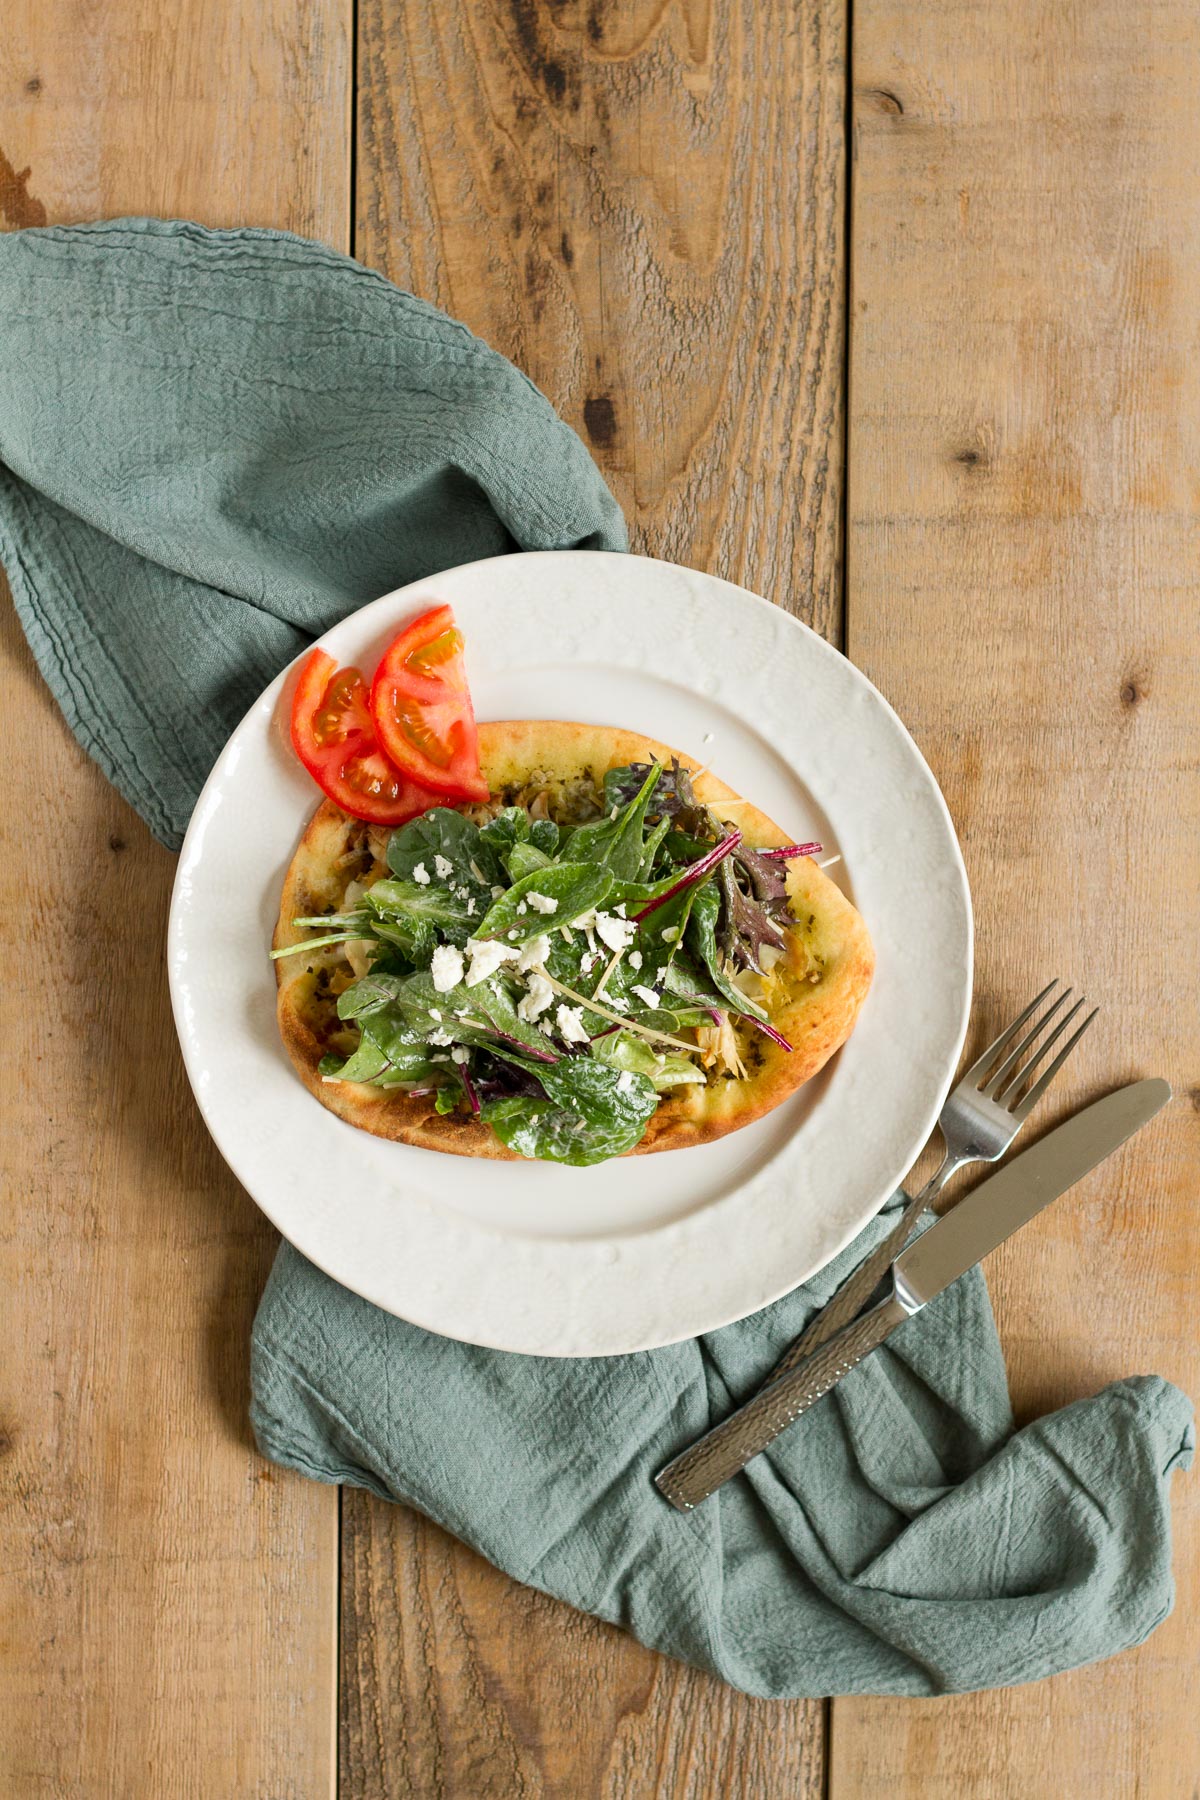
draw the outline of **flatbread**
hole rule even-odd
[[[744,1079],[719,1076],[666,1093],[633,1155],[710,1142],[765,1115],[816,1074],[849,1036],[870,985],[875,958],[865,923],[851,903],[809,858],[792,858],[787,866],[789,900],[796,923],[788,932],[788,949],[772,987],[771,1022],[794,1047],[789,1054],[751,1026],[737,1028],[737,1042],[748,1073]],[[346,947],[337,945],[277,961],[278,1019],[282,1039],[303,1082],[323,1105],[342,1119],[377,1136],[451,1154],[518,1160],[485,1124],[464,1114],[437,1115],[431,1098],[356,1084],[323,1082],[317,1068],[324,1054],[350,1055],[358,1033],[337,1019],[336,999],[356,973]],[[734,823],[753,847],[781,846],[791,841],[768,817],[686,756],[637,733],[617,728],[553,721],[490,722],[479,726],[480,762],[494,796],[525,789],[536,772],[551,817],[583,779],[601,783],[607,769],[674,758],[695,775],[695,792],[719,817]],[[284,881],[274,946],[280,948],[319,934],[293,925],[292,919],[340,908],[351,881],[368,885],[385,874],[389,828],[363,825],[327,800],[317,809],[302,838]]]

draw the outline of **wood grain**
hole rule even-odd
[[[844,3],[832,0],[765,10],[753,1],[612,6],[569,0],[360,0],[356,254],[461,318],[526,370],[585,437],[626,509],[636,549],[714,571],[771,595],[836,640],[839,634],[844,287]],[[819,1796],[823,1788],[823,1708],[820,1703],[762,1706],[648,1653],[616,1632],[515,1586],[432,1526],[350,1491],[344,1495],[341,1778],[344,1796],[569,1797]]]
[[[819,1796],[823,1790],[822,1708],[749,1701],[720,1682],[648,1651],[613,1629],[502,1577],[480,1558],[421,1517],[348,1490],[344,1493],[341,1800],[401,1796],[558,1800],[711,1800],[711,1796]]]
[[[988,1263],[1018,1413],[1027,1418],[1129,1373],[1155,1371],[1200,1394],[1200,965],[1195,952],[1200,881],[1200,593],[1196,579],[1200,493],[1200,371],[1193,350],[1200,275],[1200,133],[1193,84],[1200,20],[1193,5],[1119,0],[944,0],[932,7],[861,0],[855,5],[848,574],[848,651],[895,703],[932,760],[962,835],[977,908],[978,1029],[981,1040],[1053,973],[1085,985],[1105,1011],[1043,1109],[1048,1120],[1106,1088],[1144,1073],[1167,1075],[1178,1094],[1167,1115]],[[1200,1783],[1200,1488],[1193,1473],[1174,1482],[1178,1608],[1141,1650],[1036,1687],[938,1703],[838,1702],[834,1709],[831,1800],[882,1793],[924,1800],[1091,1795],[1183,1800]]]
[[[161,950],[174,863],[77,749],[36,673],[5,593],[0,604],[6,751],[0,882],[15,949],[0,997],[3,1210],[0,1267],[0,1793],[16,1796],[320,1796],[333,1783],[337,1497],[265,1465],[247,1437],[248,1332],[274,1236],[221,1164],[188,1092],[170,1017]],[[348,6],[339,0],[248,8],[190,0],[164,11],[142,0],[107,6],[18,3],[7,7],[0,61],[0,212],[12,227],[144,210],[293,227],[344,245],[348,237]]]
[[[620,6],[592,0],[360,0],[356,254],[462,319],[529,373],[589,443],[627,512],[637,548],[752,585],[836,638],[838,634],[844,319],[844,0],[791,0],[767,9],[751,0],[639,0]]]

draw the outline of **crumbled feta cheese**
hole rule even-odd
[[[640,999],[647,1008],[658,1009],[660,997],[653,989],[641,984],[633,984],[632,991]]]
[[[583,1024],[582,1014],[583,1010],[582,1006],[571,1007],[564,1003],[559,1003],[556,1014],[557,1029],[567,1043],[588,1043],[588,1034]]]
[[[617,904],[614,910],[617,916],[624,920],[627,916],[626,907],[626,903],[622,902]]]
[[[424,864],[420,863],[413,868],[413,879],[418,885],[425,886],[430,885],[431,878]]]
[[[526,902],[522,900],[518,903],[517,912],[518,916],[523,916],[527,914],[528,908]]]
[[[450,1062],[450,1057],[443,1054],[430,1056],[430,1062],[444,1064]]]
[[[429,1007],[429,1016],[436,1021],[440,1022],[442,1019],[442,1015],[441,1011],[433,1007]]]
[[[614,822],[617,818],[619,816],[620,808],[618,804],[614,804],[610,811],[609,817],[610,822]]]
[[[604,997],[605,1004],[612,1010],[622,1013],[630,1009],[628,1001],[620,995],[606,993]]]
[[[520,932],[518,928],[513,928],[506,934],[510,942],[515,942],[520,940]]]
[[[598,959],[598,953],[588,951],[584,954],[581,960],[581,972],[585,974],[590,973]]]
[[[617,1093],[626,1093],[633,1087],[633,1075],[631,1071],[627,1070],[623,1070],[620,1074],[616,1086]]]
[[[629,964],[636,972],[641,969],[643,962],[643,957],[642,952],[634,950],[629,957]]]
[[[519,1017],[529,1022],[534,1022],[544,1013],[553,1001],[555,990],[547,979],[535,971],[530,976],[528,991],[519,1004],[517,1009]]]
[[[576,916],[571,928],[562,927],[564,937],[569,941],[569,928],[577,932],[581,930],[585,933],[590,951],[595,952],[596,948],[595,927],[598,916],[596,910],[592,908]]]
[[[491,893],[493,900],[498,899],[503,896],[507,889],[500,885],[494,885],[491,889]]]
[[[462,1046],[455,1046],[451,1051],[451,1061],[460,1066],[466,1064],[469,1059],[469,1052],[467,1048]]]
[[[668,927],[663,929],[660,935],[662,942],[674,943],[678,938],[679,932],[677,927]]]
[[[454,864],[448,859],[439,853],[434,858],[436,873],[441,880],[445,881],[453,874]]]
[[[638,927],[634,922],[619,918],[612,914],[600,912],[596,917],[596,933],[603,943],[613,952],[624,952],[636,934]]]
[[[529,938],[521,951],[517,964],[518,972],[524,973],[545,963],[551,951],[551,944],[548,934],[540,934]]]
[[[430,1034],[428,1041],[433,1045],[441,1047],[450,1046],[454,1041],[453,1036],[442,1027]]]
[[[471,959],[470,966],[465,978],[465,986],[472,987],[493,974],[505,962],[516,960],[519,953],[509,945],[493,940],[469,940],[467,946]]]
[[[467,903],[467,914],[470,918],[476,915],[477,908],[475,898],[469,897]]]
[[[440,993],[448,992],[463,979],[464,963],[462,952],[452,945],[438,945],[432,953],[431,966],[431,973],[435,990]]]
[[[538,1021],[537,1027],[539,1031],[548,1037],[553,1036],[553,1026],[549,1019],[544,1018]]]
[[[526,898],[528,905],[541,915],[550,915],[558,911],[558,900],[535,891],[527,891]]]

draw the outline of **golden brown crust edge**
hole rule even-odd
[[[664,1098],[633,1155],[710,1142],[767,1114],[816,1074],[849,1036],[871,982],[875,956],[865,924],[852,904],[809,858],[796,858],[788,864],[789,897],[798,924],[790,935],[789,958],[797,969],[819,967],[820,980],[801,984],[794,1000],[771,1020],[793,1046],[790,1054],[755,1032],[755,1068],[745,1080],[715,1081],[674,1091]],[[376,1136],[446,1153],[518,1161],[487,1125],[456,1114],[438,1116],[428,1098],[322,1081],[317,1064],[331,1047],[346,1055],[350,1044],[317,1035],[313,1020],[329,1009],[313,1005],[316,983],[336,975],[343,956],[338,947],[277,961],[277,1014],[283,1043],[305,1086],[331,1113]],[[695,761],[650,738],[624,729],[555,721],[490,722],[479,727],[481,766],[493,792],[524,783],[534,768],[567,778],[589,769],[599,778],[610,768],[674,756],[695,774]],[[339,905],[351,879],[370,880],[383,871],[388,829],[362,825],[325,800],[310,820],[284,879],[274,944],[278,949],[310,935],[291,921]],[[773,821],[707,772],[696,777],[696,791],[719,816],[727,816],[753,845],[767,847],[791,841]]]

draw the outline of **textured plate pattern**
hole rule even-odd
[[[570,718],[632,726],[698,755],[798,838],[816,836],[845,857],[838,872],[869,925],[878,957],[875,983],[852,1039],[825,1073],[769,1118],[715,1145],[586,1170],[471,1162],[368,1139],[314,1104],[295,1078],[274,1030],[274,979],[266,956],[281,877],[317,795],[286,744],[287,672],[268,689],[232,737],[201,796],[181,856],[169,929],[169,967],[176,1018],[192,1085],[216,1143],[251,1194],[291,1242],[341,1282],[387,1309],[436,1331],[513,1351],[586,1356],[647,1348],[716,1327],[766,1304],[826,1263],[888,1196],[930,1132],[962,1046],[971,989],[971,914],[966,878],[950,819],[929,770],[898,719],[865,678],[812,632],[756,596],[714,578],[648,559],[568,552],[507,557],[458,569],[368,605],[321,640],[336,658],[370,665],[399,623],[435,597],[452,602],[465,633],[478,716]]]

